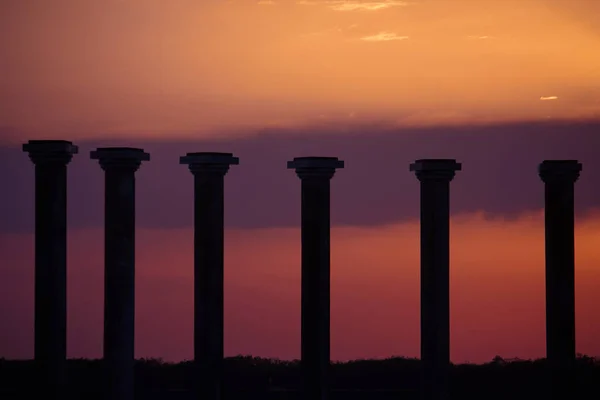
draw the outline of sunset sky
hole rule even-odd
[[[292,359],[300,354],[300,181],[284,162],[300,155],[338,156],[347,163],[332,179],[332,358],[337,360],[419,354],[419,184],[407,166],[417,158],[455,158],[464,165],[451,185],[451,357],[454,362],[484,362],[495,356],[530,358],[545,356],[543,186],[535,168],[544,159],[579,159],[584,167],[576,188],[576,264],[577,352],[600,356],[600,186],[600,24],[600,2],[592,0],[418,0],[413,1],[257,0],[9,0],[0,2],[0,183],[5,187],[0,202],[0,358],[30,358],[33,354],[33,166],[19,146],[29,139],[70,139],[81,148],[69,166],[68,356],[100,357],[102,353],[103,261],[103,172],[88,152],[98,146],[128,145],[144,148],[153,158],[137,172],[137,255],[136,356],[178,360],[192,358],[193,176],[177,157],[191,151],[228,151],[241,158],[226,177],[225,353]]]

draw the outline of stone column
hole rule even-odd
[[[303,398],[307,400],[325,400],[329,398],[330,334],[330,181],[336,169],[344,167],[344,162],[334,157],[300,157],[288,162],[287,167],[295,170],[301,181],[301,324],[301,366],[303,382]]]
[[[422,387],[422,398],[426,400],[444,400],[449,398],[450,335],[449,298],[449,186],[457,171],[461,170],[461,165],[452,159],[420,159],[410,165],[410,170],[415,172],[421,187],[421,223],[421,337]]]
[[[553,385],[567,385],[571,382],[568,377],[576,359],[575,336],[575,282],[574,227],[574,185],[578,178],[583,167],[577,160],[545,160],[539,166],[538,171],[540,177],[545,184],[545,247],[546,265],[545,269],[546,291],[546,335],[547,357],[551,370],[555,375],[552,380]]]
[[[141,149],[121,147],[100,148],[90,153],[91,159],[98,160],[101,167],[105,172],[105,277],[104,304],[104,336],[105,398],[112,400],[134,400],[134,334],[135,312],[135,173],[143,161],[148,161],[151,157]]]
[[[195,366],[194,387],[196,398],[204,400],[220,400],[222,396],[222,364],[224,353],[223,342],[224,322],[224,177],[231,165],[237,165],[240,160],[229,153],[221,153],[202,152],[198,153],[190,153],[180,158],[180,164],[187,164],[194,177],[194,348],[194,362]]]
[[[47,393],[50,398],[61,398],[64,394],[64,388],[66,376],[66,264],[67,242],[67,165],[79,149],[69,141],[55,140],[33,140],[23,145],[23,151],[27,152],[35,167],[35,312],[34,355],[39,382],[37,384],[42,392]]]

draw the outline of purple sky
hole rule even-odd
[[[199,151],[230,151],[240,158],[240,166],[233,166],[226,178],[226,225],[245,228],[295,226],[299,223],[299,182],[292,171],[286,170],[286,161],[296,156],[319,155],[341,157],[346,163],[346,168],[338,172],[332,182],[332,223],[339,225],[370,225],[385,224],[418,216],[418,181],[408,170],[409,163],[418,158],[454,158],[463,163],[463,169],[452,182],[452,212],[484,211],[488,213],[510,217],[526,211],[541,209],[543,205],[542,184],[536,173],[537,164],[546,158],[576,158],[585,165],[576,187],[576,209],[581,213],[600,205],[600,190],[595,184],[595,171],[600,170],[600,159],[596,156],[600,143],[600,124],[548,124],[533,123],[484,127],[462,127],[394,130],[375,125],[356,128],[339,135],[333,129],[319,128],[310,131],[284,132],[273,131],[242,138],[188,142],[174,141],[80,142],[80,151],[69,166],[69,227],[102,226],[103,188],[103,174],[97,163],[89,159],[89,151],[98,146],[130,145],[143,148],[151,154],[151,161],[143,165],[137,174],[138,206],[138,226],[160,228],[186,227],[192,225],[192,174],[183,166],[178,164],[178,157],[186,152]],[[9,190],[0,199],[1,232],[31,232],[33,227],[33,168],[25,153],[15,147],[2,147],[0,152],[0,179]]]

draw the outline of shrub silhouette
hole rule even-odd
[[[548,398],[546,360],[534,360],[504,359],[498,356],[488,363],[451,365],[451,390],[453,399],[515,399]],[[360,360],[332,363],[331,370],[332,399],[354,400],[363,399],[419,399],[419,360],[397,357],[379,360]],[[224,364],[224,399],[238,400],[255,399],[299,399],[300,375],[298,360],[286,361],[241,355],[234,357],[226,358]],[[136,398],[140,400],[177,399],[191,399],[190,387],[193,376],[192,362],[170,363],[157,359],[139,359],[135,363],[136,385]],[[70,359],[68,363],[69,399],[102,399],[102,360]],[[0,358],[0,398],[7,400],[33,398],[35,387],[32,381],[33,371],[33,361],[7,360]],[[577,393],[570,393],[568,399],[587,398],[586,393],[597,393],[600,388],[600,359],[579,355],[576,364]]]

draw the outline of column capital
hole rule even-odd
[[[575,183],[579,177],[582,170],[582,164],[575,160],[544,160],[538,167],[538,174],[544,183]]]
[[[295,169],[296,173],[300,179],[310,178],[325,179],[332,179],[336,169],[344,168],[344,161],[340,160],[336,157],[297,157],[290,161],[287,162],[287,169]]]
[[[414,171],[416,176],[421,182],[426,181],[445,181],[450,182],[454,177],[456,171],[460,171],[462,169],[462,165],[453,159],[419,159],[410,165],[410,171]]]
[[[72,144],[72,142],[63,140],[31,140],[21,146],[23,151],[29,153],[29,157],[35,165],[56,164],[61,164],[66,165],[71,161],[72,155],[78,153],[78,147]]]
[[[121,170],[131,172],[135,172],[140,166],[142,161],[149,161],[151,156],[142,149],[126,147],[106,147],[104,148],[100,148],[90,152],[90,158],[94,160],[99,160],[100,165],[104,171]]]
[[[180,164],[187,165],[189,169],[194,175],[198,174],[215,174],[223,176],[228,172],[230,165],[239,165],[239,158],[234,157],[232,153],[210,152],[194,152],[192,153],[188,153],[184,156],[180,157]]]

